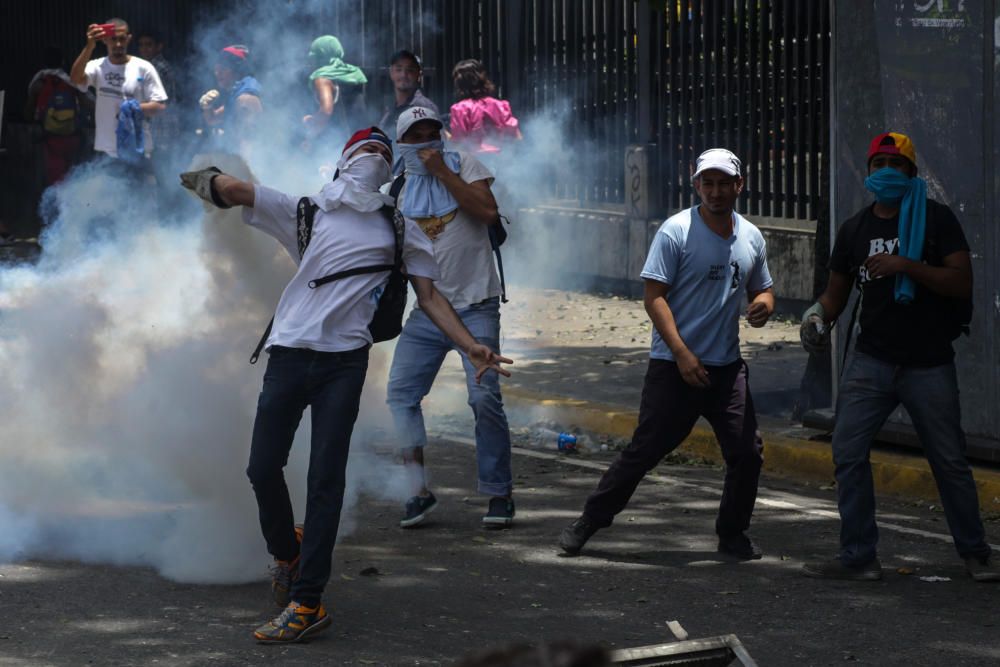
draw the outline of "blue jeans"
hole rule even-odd
[[[428,442],[420,402],[429,392],[446,354],[456,347],[422,311],[415,309],[411,313],[397,342],[390,372],[386,401],[393,416],[398,436],[404,448],[423,448]],[[503,407],[498,374],[492,371],[485,373],[478,385],[475,380],[475,369],[466,356],[462,355],[468,391],[468,402],[474,414],[478,472],[478,489],[480,493],[493,496],[509,495],[512,489],[511,447],[508,423]],[[499,353],[500,318],[498,297],[456,311],[462,321],[476,340]]]
[[[270,554],[280,560],[290,561],[300,554],[299,579],[292,584],[291,599],[309,606],[318,604],[331,572],[333,551],[338,531],[345,486],[345,474],[352,431],[357,417],[368,363],[368,347],[346,352],[321,352],[305,349],[273,346],[270,350],[255,420],[247,472],[257,499],[261,528]],[[307,495],[303,541],[300,549],[294,533],[294,516],[283,472],[296,431],[306,406],[311,406],[312,433],[307,482]]]
[[[869,457],[872,442],[890,414],[901,404],[906,408],[923,446],[937,484],[948,525],[960,557],[985,556],[990,553],[980,516],[976,486],[965,453],[966,443],[960,420],[959,391],[954,363],[931,367],[901,367],[856,352],[840,382],[832,445],[841,519],[840,558],[845,565],[861,566],[875,558],[878,532],[875,520],[875,500],[872,473]]]

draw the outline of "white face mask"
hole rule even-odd
[[[391,169],[388,163],[380,154],[370,153],[361,153],[350,158],[340,166],[339,176],[331,182],[326,184],[314,201],[325,211],[331,211],[341,206],[346,206],[360,212],[374,212],[387,205],[393,205],[393,198],[379,192],[380,187],[392,179]]]
[[[340,178],[347,177],[360,191],[375,192],[385,183],[391,180],[392,176],[390,166],[380,154],[370,153],[362,153],[349,159],[341,171]]]

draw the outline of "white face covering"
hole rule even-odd
[[[392,178],[390,166],[382,155],[374,153],[361,153],[349,159],[340,173],[340,178],[348,178],[360,189],[368,191],[377,191],[380,186]]]
[[[330,211],[344,205],[361,212],[371,212],[379,210],[383,206],[393,204],[393,200],[386,194],[382,194],[377,190],[392,178],[390,166],[380,154],[370,153],[362,153],[349,158],[340,169],[340,174],[335,180],[324,186],[315,201],[325,211]]]

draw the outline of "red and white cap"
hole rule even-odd
[[[392,155],[392,142],[386,134],[378,127],[373,126],[366,129],[359,130],[351,136],[345,145],[340,159],[337,164],[338,169],[342,169],[350,158],[361,146],[371,143],[377,143],[381,144],[389,150],[390,156]]]

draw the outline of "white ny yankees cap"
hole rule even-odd
[[[721,148],[714,148],[705,151],[697,158],[695,173],[691,176],[692,180],[696,179],[701,173],[707,170],[719,170],[731,176],[741,176],[741,163],[738,157],[729,150]]]
[[[428,120],[432,121],[438,125],[438,127],[443,127],[443,124],[436,113],[431,109],[415,106],[407,109],[400,113],[397,120],[396,133],[397,140],[401,139],[409,128],[414,124],[420,121]]]

